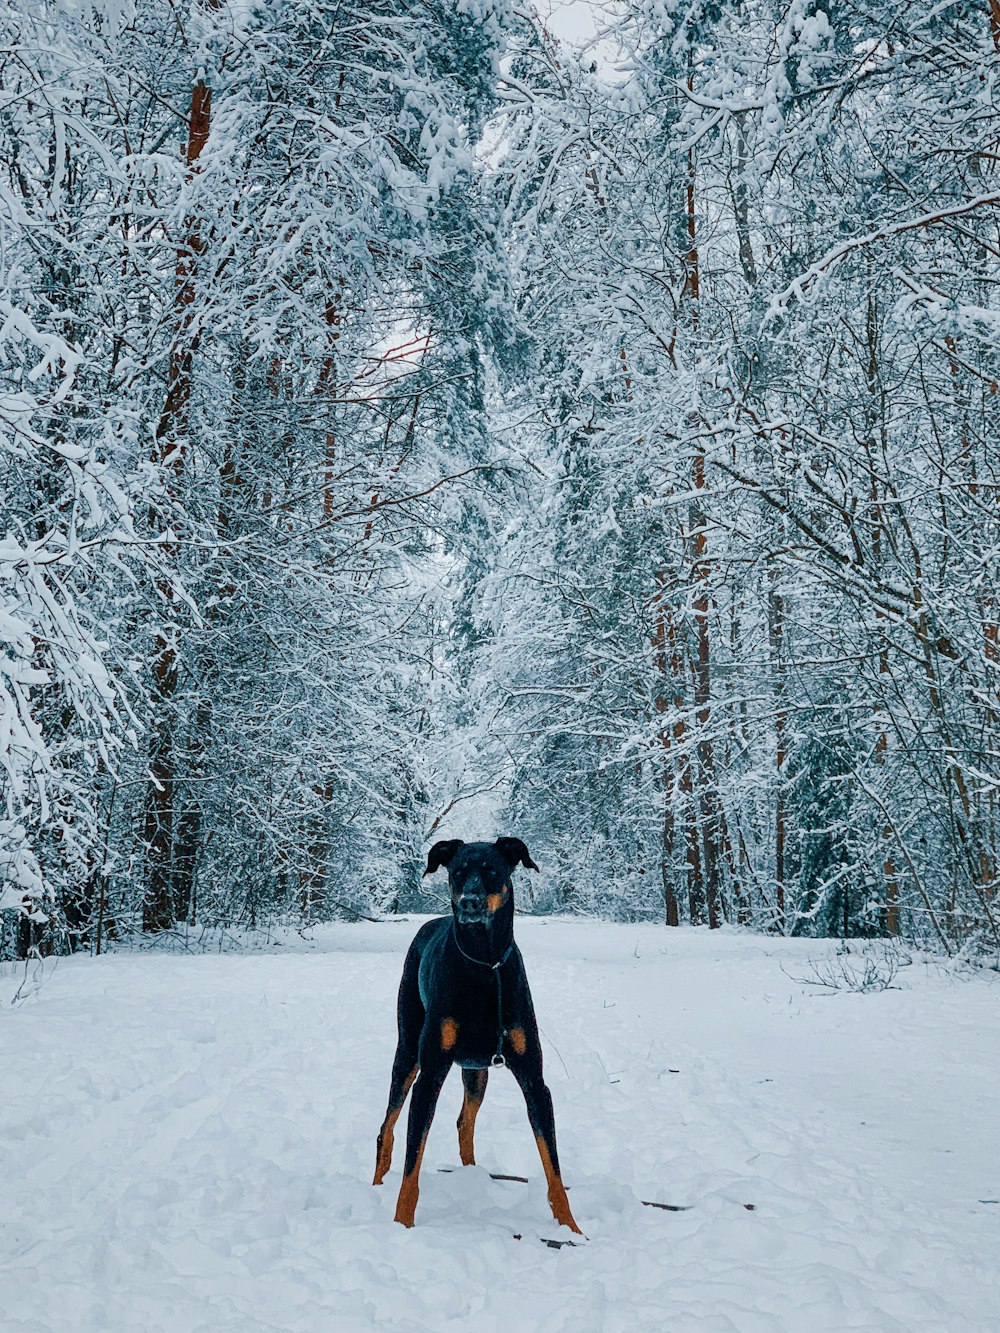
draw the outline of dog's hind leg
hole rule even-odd
[[[420,959],[412,952],[407,955],[400,985],[397,1009],[398,1027],[398,1041],[392,1069],[387,1110],[378,1136],[376,1162],[373,1184],[380,1185],[391,1165],[395,1125],[418,1071],[418,1057],[419,1041],[424,1019],[424,1007],[420,999],[417,977]]]
[[[551,1095],[542,1075],[540,1052],[530,1052],[528,1060],[516,1060],[511,1063],[511,1069],[524,1095],[529,1119],[547,1181],[549,1202],[555,1220],[578,1234],[582,1234],[572,1214],[560,1171],[556,1145],[554,1117]]]
[[[399,1048],[394,1059],[387,1111],[377,1139],[377,1154],[373,1185],[380,1185],[391,1165],[395,1125],[418,1071],[415,1054]]]
[[[457,1122],[459,1148],[462,1165],[475,1165],[474,1144],[474,1130],[476,1118],[485,1095],[488,1079],[488,1069],[465,1069],[462,1075],[464,1092],[463,1103]]]

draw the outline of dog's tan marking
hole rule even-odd
[[[509,881],[504,883],[500,892],[494,893],[487,895],[487,905],[490,915],[494,914],[499,910],[512,887]]]
[[[377,1160],[373,1184],[380,1185],[390,1167],[394,1140],[393,1130],[409,1091],[416,1077],[418,1068],[416,1064],[407,1077],[397,1106],[387,1113],[378,1137]]]
[[[568,1226],[575,1233],[582,1234],[573,1217],[563,1183],[560,1176],[554,1167],[546,1143],[540,1135],[535,1138],[548,1185],[548,1197],[554,1218],[559,1224]]]
[[[515,1027],[510,1030],[509,1035],[512,1047],[516,1054],[520,1056],[524,1055],[526,1048],[526,1036],[523,1028],[519,1027]]]
[[[404,1175],[398,1198],[394,1220],[410,1229],[414,1224],[414,1216],[419,1194],[418,1183],[418,1178],[426,1141],[426,1135],[420,1145],[413,1170],[409,1173]]]
[[[458,1024],[453,1018],[447,1018],[442,1021],[441,1028],[441,1049],[444,1051],[450,1051],[455,1045],[457,1041],[458,1031]]]

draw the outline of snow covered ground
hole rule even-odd
[[[7,1333],[107,1330],[349,1333],[366,1330],[586,1333],[869,1330],[998,1330],[1000,1320],[1000,982],[918,962],[897,975],[898,989],[873,994],[827,993],[798,981],[834,946],[735,934],[523,918],[517,924],[541,1025],[564,1170],[575,1214],[589,1239],[578,1248],[547,1249],[538,1238],[557,1236],[522,1101],[508,1072],[493,1075],[477,1128],[478,1167],[439,1174],[458,1161],[454,1120],[462,1097],[457,1072],[447,1082],[425,1155],[416,1227],[410,1232],[392,1223],[403,1146],[398,1133],[393,1172],[380,1190],[369,1184],[393,1051],[395,986],[415,921],[322,928],[313,939],[251,954],[113,956],[59,961],[39,991],[12,1008],[18,976],[0,974],[0,1172],[0,1327]],[[529,1185],[491,1181],[489,1169],[531,1177]],[[641,1198],[691,1207],[680,1213],[642,1207]]]

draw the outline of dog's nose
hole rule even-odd
[[[470,887],[462,888],[456,896],[457,907],[460,916],[472,918],[484,915],[486,905],[485,892],[479,887]]]

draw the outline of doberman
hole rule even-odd
[[[555,1220],[579,1234],[560,1175],[551,1095],[543,1079],[541,1047],[523,960],[513,938],[514,907],[512,873],[517,864],[538,871],[522,840],[502,836],[495,843],[442,841],[431,847],[424,876],[447,866],[452,913],[422,925],[406,954],[398,998],[398,1042],[392,1069],[388,1106],[378,1139],[374,1184],[381,1184],[391,1164],[394,1127],[411,1086],[404,1173],[394,1219],[408,1228],[413,1225],[421,1160],[440,1091],[453,1062],[461,1066],[465,1097],[457,1124],[461,1164],[474,1165],[473,1127],[485,1094],[490,1068],[508,1065],[521,1088],[547,1180],[549,1200]]]

